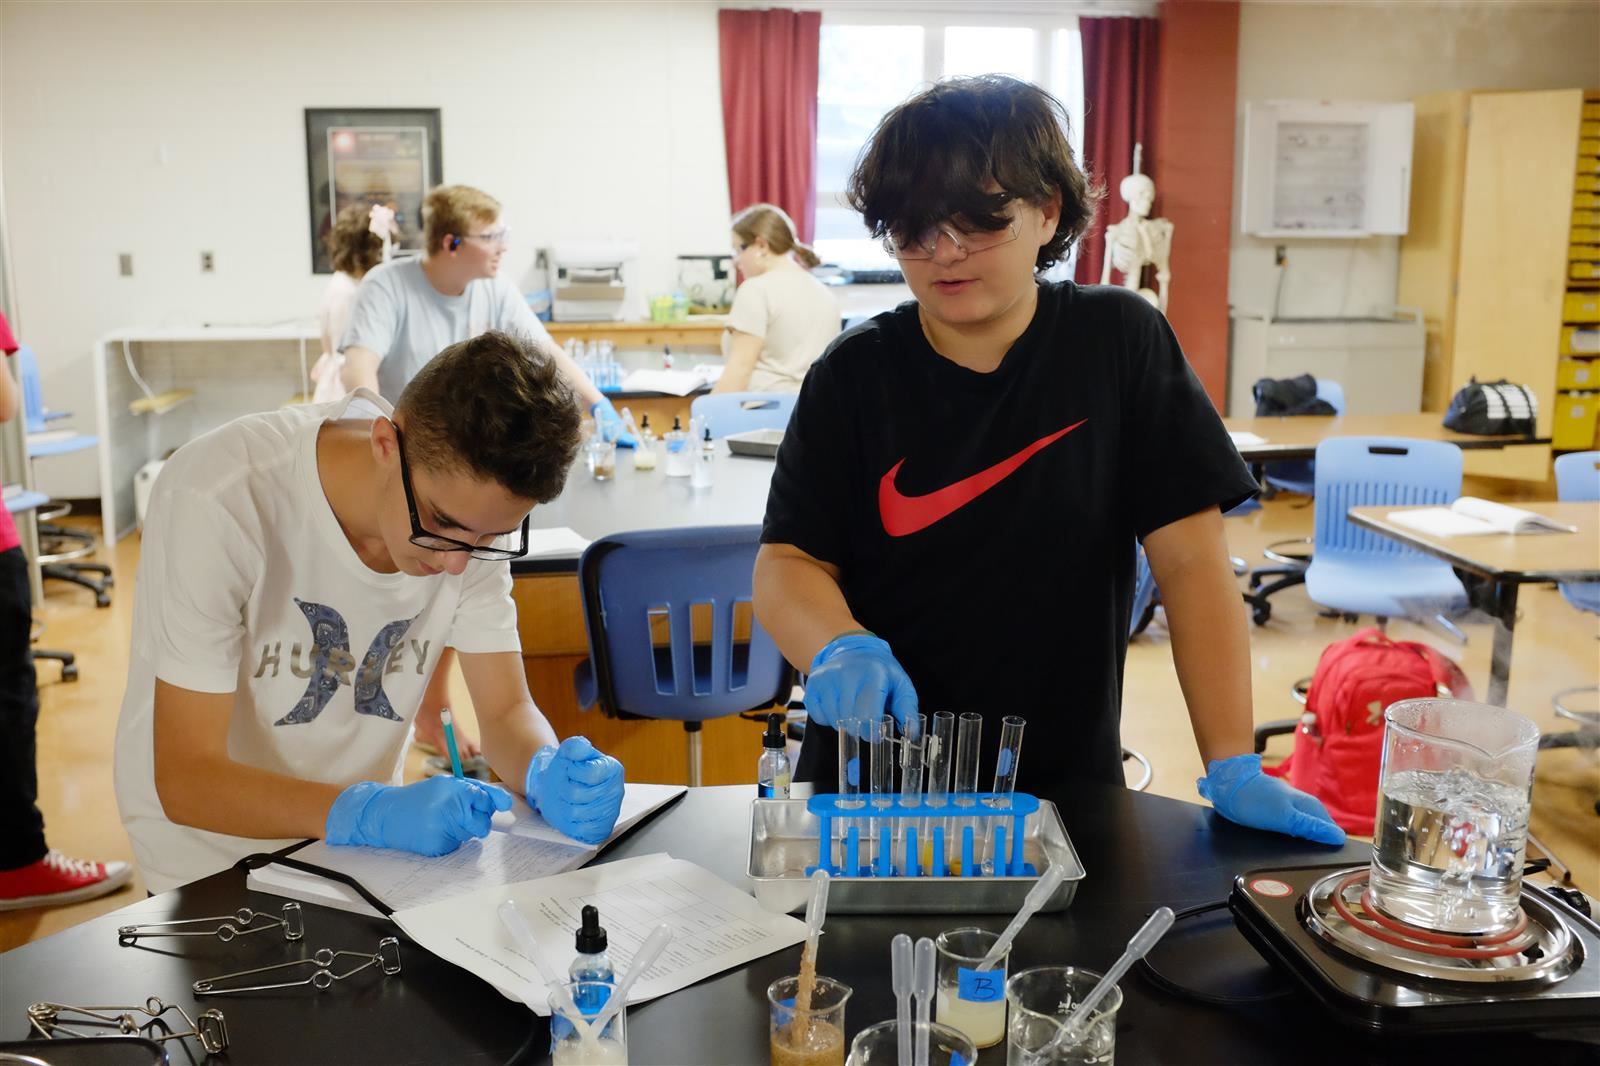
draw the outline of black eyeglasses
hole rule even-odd
[[[515,549],[476,545],[446,537],[428,530],[421,525],[401,432],[399,426],[394,426],[400,463],[403,488],[407,504],[411,528],[409,543],[428,550],[450,552],[469,552],[472,558],[491,561],[518,558],[527,552],[531,515],[525,515],[520,528],[520,546]]]

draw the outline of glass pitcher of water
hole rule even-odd
[[[1399,701],[1387,709],[1370,885],[1375,905],[1390,917],[1427,929],[1466,934],[1497,932],[1511,927],[1517,917],[1539,731],[1534,722],[1502,708],[1459,700],[1430,698]]]

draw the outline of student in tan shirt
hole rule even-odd
[[[808,272],[820,262],[813,250],[796,239],[793,223],[784,211],[770,204],[755,204],[740,212],[731,223],[735,265],[745,279],[735,295],[723,341],[725,369],[713,392],[797,392],[808,368],[840,331],[841,314],[833,294]]]

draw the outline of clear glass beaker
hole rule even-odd
[[[1500,932],[1510,927],[1517,917],[1539,731],[1533,722],[1504,708],[1458,700],[1429,698],[1399,701],[1387,709],[1370,882],[1373,903],[1387,916],[1430,930],[1466,934]]]
[[[801,978],[792,975],[773,982],[768,989],[770,1011],[769,1042],[771,1066],[843,1066],[845,1059],[845,1009],[853,990],[847,985],[823,976],[815,976],[807,1010],[798,1009],[797,1000]]]
[[[1114,1062],[1117,1014],[1122,1003],[1122,990],[1114,986],[1095,1008],[1077,1041],[1057,1045],[1064,1022],[1075,1007],[1100,983],[1101,973],[1070,966],[1044,966],[1020,971],[1007,981],[1006,996],[1009,1013],[1007,1032],[1007,1066],[1109,1066]]]
[[[564,995],[553,986],[548,999],[551,1010],[550,1047],[553,1066],[627,1066],[628,1061],[626,1017],[628,1011],[624,1008],[611,1017],[601,1032],[591,1032],[586,1039],[576,1025],[591,1026],[615,988],[610,982],[560,982]],[[580,1013],[574,1017],[571,1012],[575,1007]]]

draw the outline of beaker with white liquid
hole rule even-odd
[[[1532,721],[1502,708],[1459,700],[1430,698],[1400,701],[1387,708],[1370,881],[1373,904],[1387,916],[1425,929],[1458,934],[1496,933],[1510,928],[1517,919],[1539,730]]]

